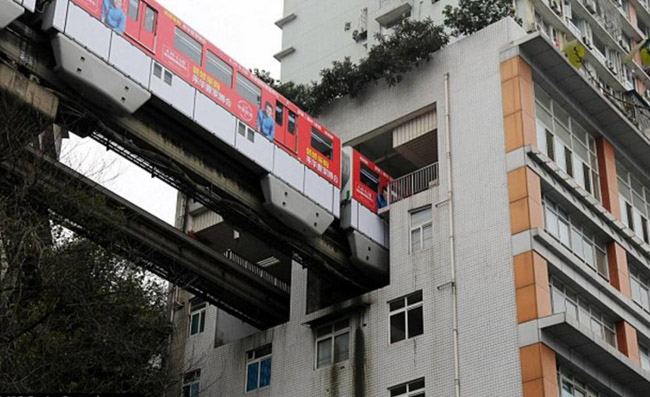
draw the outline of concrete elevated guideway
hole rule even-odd
[[[253,167],[235,153],[217,144],[212,136],[194,125],[180,122],[177,114],[165,114],[149,104],[132,116],[114,116],[92,106],[62,82],[53,70],[55,64],[48,39],[44,34],[16,21],[8,28],[0,31],[0,57],[23,75],[32,77],[43,88],[53,93],[61,103],[54,122],[66,130],[95,138],[220,215],[230,223],[254,235],[325,278],[336,280],[342,284],[358,288],[366,284],[365,277],[350,265],[349,253],[344,234],[337,228],[331,228],[323,237],[307,238],[289,230],[263,208],[263,196]],[[209,298],[211,294],[221,298],[210,300],[255,325],[262,326],[277,323],[282,316],[277,305],[270,318],[261,320],[254,311],[264,307],[253,304],[239,308],[232,304],[226,304],[221,286],[206,275],[197,274],[187,288]],[[153,242],[142,241],[150,251],[163,256],[161,260],[192,269],[190,257],[177,261]],[[128,208],[130,215],[146,217],[138,208],[114,195],[110,200],[119,208]],[[213,260],[214,272],[228,270],[228,262]],[[197,244],[192,239],[181,238],[175,230],[177,246]],[[51,168],[69,176],[75,174],[50,163]],[[201,267],[194,263],[193,272]],[[110,196],[110,192],[100,191],[104,195]],[[134,233],[131,238],[138,238],[139,233]],[[158,270],[161,275],[170,276],[163,271]],[[160,227],[151,223],[146,227]],[[159,229],[162,234],[171,232]],[[230,290],[233,296],[241,296]]]

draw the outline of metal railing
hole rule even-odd
[[[242,267],[261,278],[265,281],[286,292],[286,293],[290,293],[290,287],[287,283],[282,281],[265,270],[257,265],[252,263],[230,250],[226,250],[224,253],[224,256],[233,262]]]
[[[437,185],[439,178],[439,166],[437,162],[396,179],[392,180],[389,184],[387,190],[387,202],[389,205],[428,189],[433,185]]]

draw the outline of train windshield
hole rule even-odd
[[[225,83],[228,87],[232,87],[233,68],[220,58],[216,55],[211,52],[212,51],[207,51],[206,62],[206,70],[221,82]]]
[[[245,99],[260,108],[261,96],[261,89],[250,80],[240,73],[238,71],[237,76],[237,85],[236,89],[239,94]]]
[[[193,39],[190,35],[186,33],[178,27],[176,27],[175,32],[175,39],[174,44],[176,48],[182,53],[193,61],[196,65],[201,65],[202,46],[197,40]]]
[[[313,127],[312,128],[311,146],[320,153],[327,158],[331,160],[333,159],[333,141],[329,138]]]
[[[365,165],[361,163],[360,170],[360,181],[372,190],[372,191],[377,192],[379,187],[379,178],[377,174]]]

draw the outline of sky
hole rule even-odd
[[[267,69],[275,79],[280,77],[280,64],[272,56],[281,50],[281,30],[273,23],[282,17],[283,0],[158,0],[161,5],[166,8],[242,65],[248,68]],[[71,134],[69,139],[64,142],[61,159],[63,162],[168,223],[173,224],[176,205],[177,191],[116,154],[109,151],[89,138],[83,139]]]

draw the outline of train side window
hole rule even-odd
[[[276,106],[275,121],[279,126],[282,126],[283,124],[284,111],[284,107],[280,102],[276,102]]]
[[[145,9],[144,24],[144,28],[147,32],[154,33],[155,33],[156,17],[156,11],[152,8],[146,5]]]
[[[377,174],[364,164],[361,164],[360,169],[360,181],[365,185],[371,189],[372,191],[377,192],[379,187],[379,178]]]
[[[233,68],[219,57],[208,50],[206,58],[206,64],[205,66],[207,71],[220,81],[228,85],[228,87],[232,87]]]
[[[295,135],[296,125],[296,114],[291,111],[289,111],[288,116],[288,132],[293,135]]]
[[[172,73],[166,70],[165,69],[164,76],[164,82],[169,85],[171,86],[172,84],[172,80],[173,76]]]
[[[312,131],[311,144],[312,148],[313,148],[319,152],[324,156],[330,160],[334,159],[333,158],[333,141],[329,138],[316,129],[317,128],[312,127]]]
[[[127,14],[129,18],[135,21],[139,20],[138,19],[139,11],[139,6],[140,0],[129,0]]]
[[[154,63],[153,73],[155,77],[161,78],[162,76],[162,67],[160,64],[156,63]]]
[[[202,45],[196,40],[182,30],[178,26],[175,29],[175,37],[174,44],[176,49],[189,58],[196,64],[200,66],[201,65],[202,49]]]
[[[240,73],[238,71],[237,78],[236,89],[239,95],[240,95],[245,99],[259,108],[261,101],[261,89],[250,80]]]

